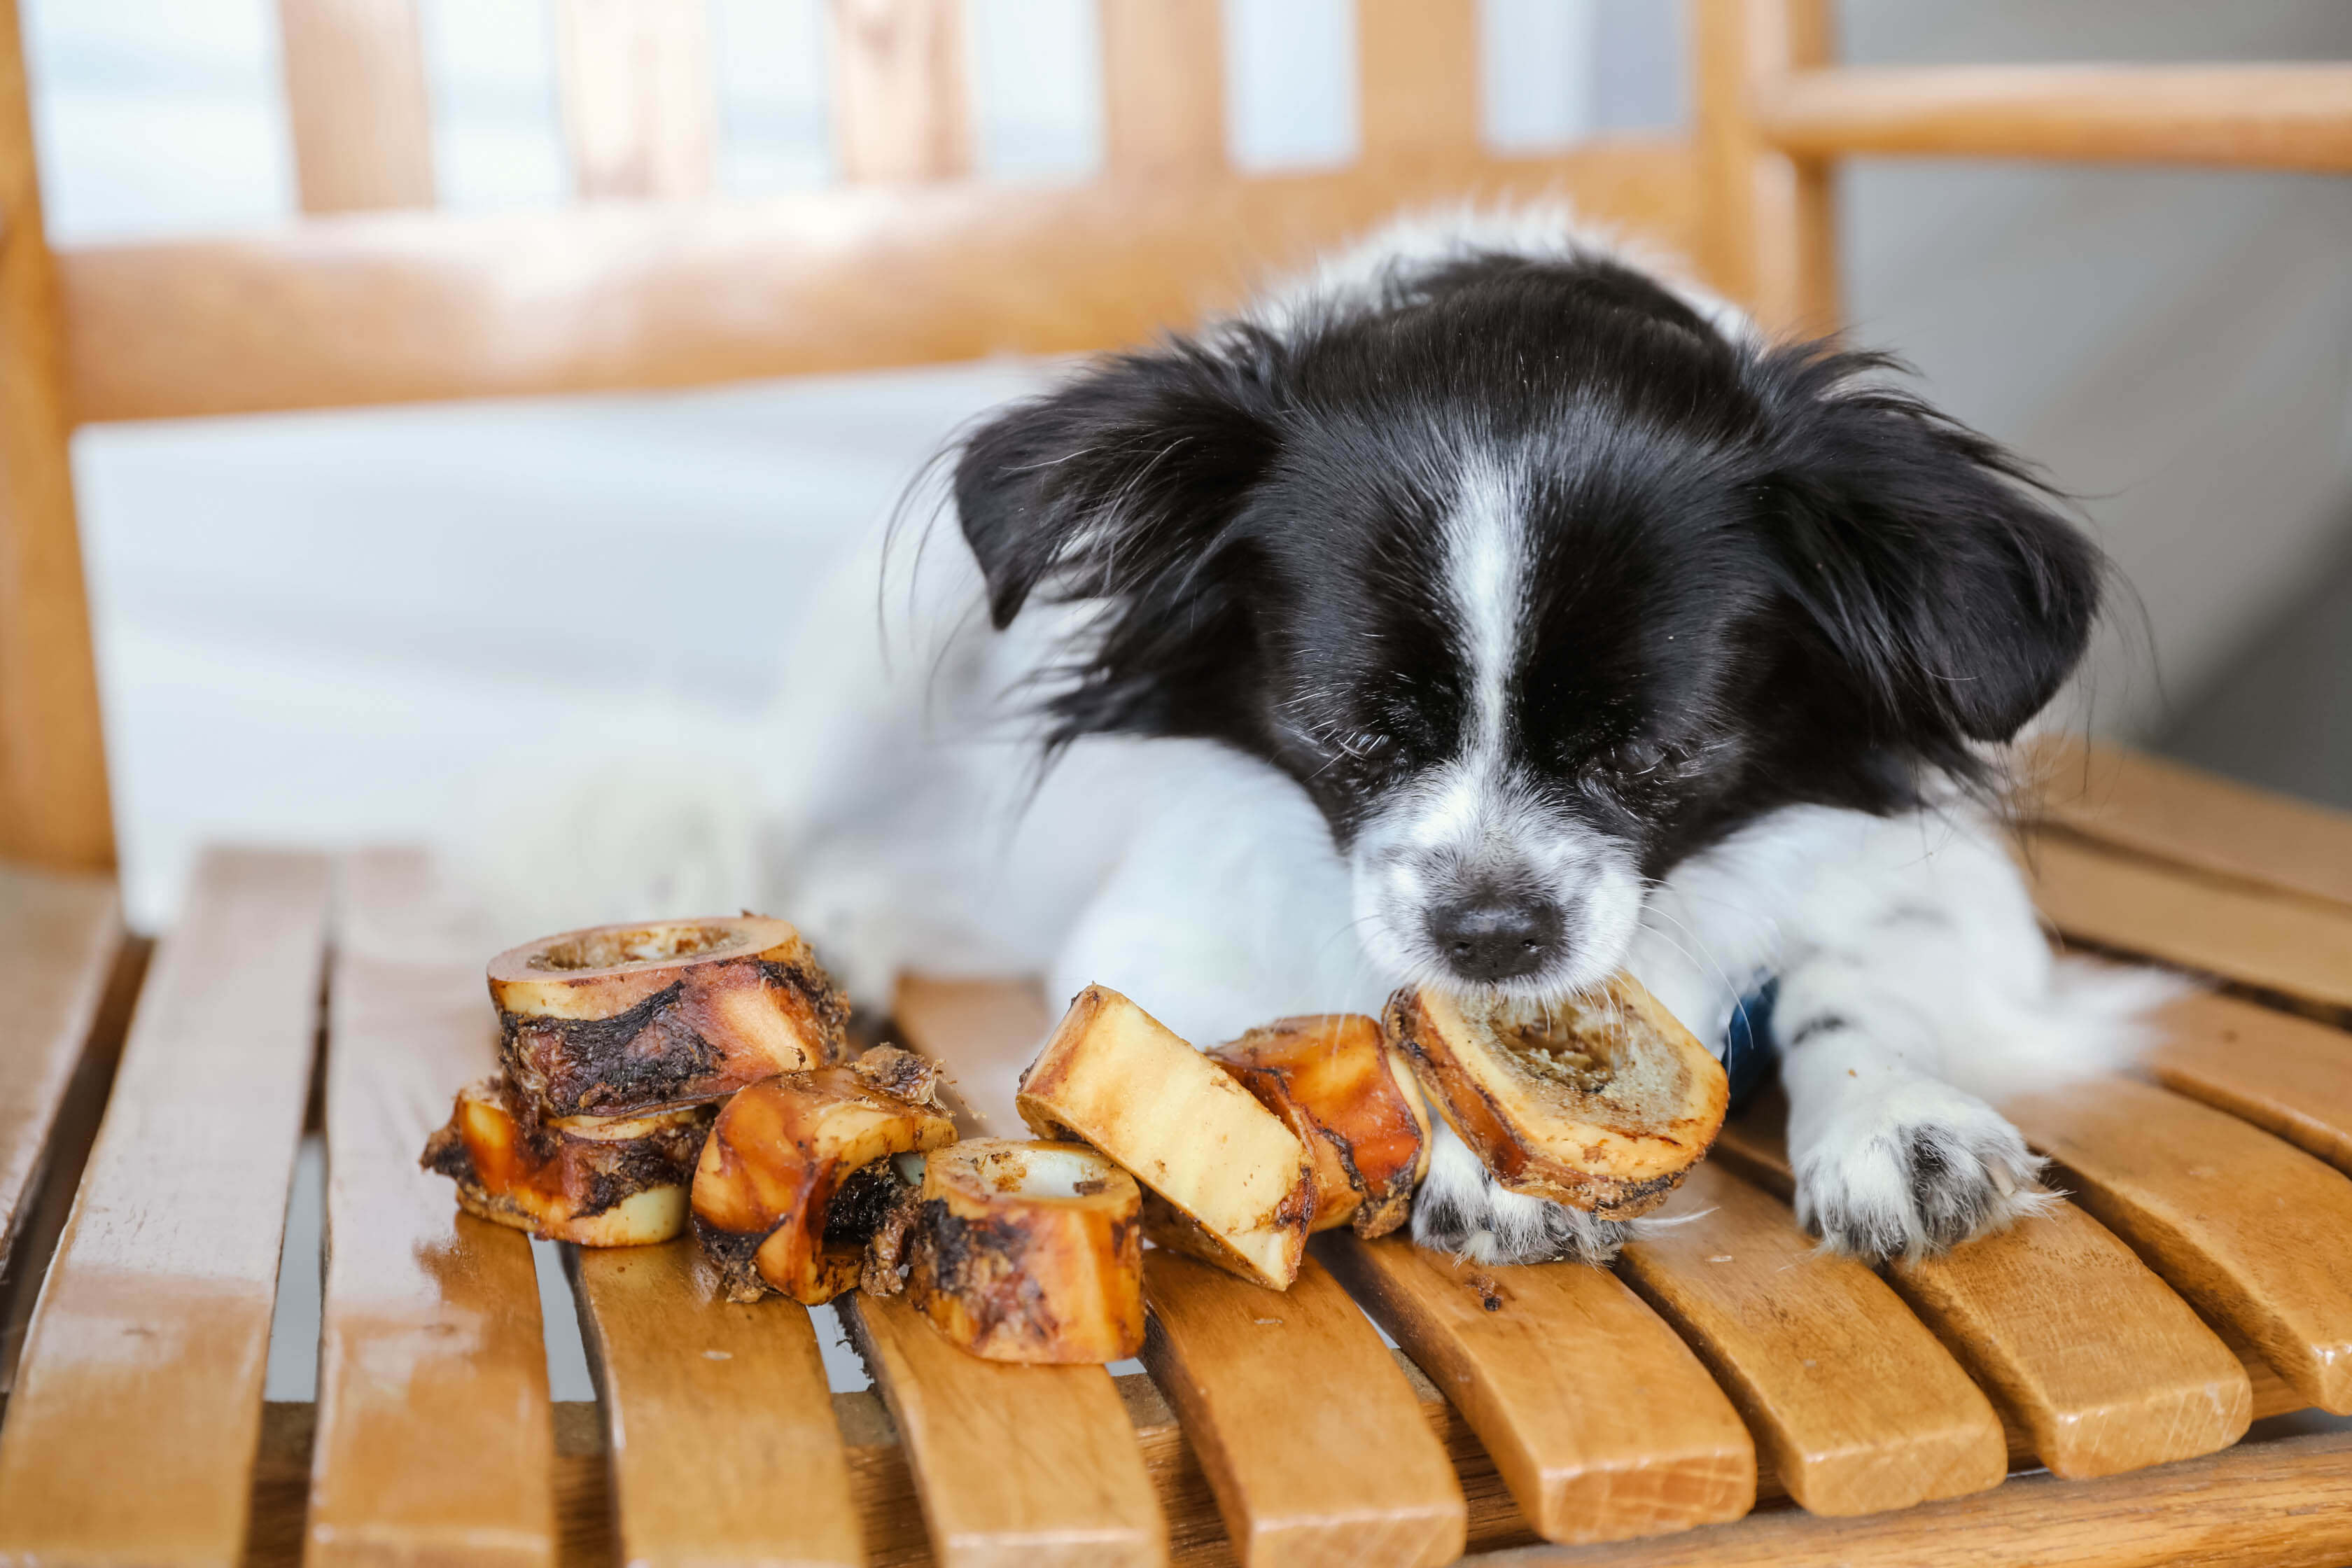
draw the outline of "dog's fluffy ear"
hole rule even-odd
[[[1969,741],[2006,741],[2051,700],[2083,655],[2097,613],[2105,563],[2089,539],[2052,508],[2051,497],[2019,459],[1992,441],[1883,382],[1894,363],[1877,355],[1789,349],[1765,357],[1756,367],[1777,427],[1772,474],[1764,486],[1766,511],[1785,586],[1877,708],[1874,728],[1900,730],[1941,763],[1955,763]]]
[[[1181,592],[1272,460],[1276,449],[1270,402],[1276,350],[1269,339],[1234,328],[1212,343],[1178,339],[1156,350],[1106,359],[1051,394],[1018,405],[984,426],[965,443],[955,469],[954,491],[961,530],[984,575],[992,619],[1002,629],[1041,588],[1065,598],[1111,599]]]

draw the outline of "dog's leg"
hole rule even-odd
[[[1555,1203],[1514,1193],[1500,1186],[1474,1153],[1441,1119],[1436,1121],[1430,1168],[1413,1200],[1412,1235],[1419,1246],[1490,1265],[1563,1260],[1605,1263],[1613,1258],[1624,1242],[1638,1236],[1644,1221],[1613,1222]]]
[[[1789,1138],[1800,1218],[1834,1249],[1867,1258],[1930,1253],[2006,1226],[2052,1201],[2037,1184],[2043,1165],[1994,1106],[2005,1096],[2115,1068],[2137,1050],[2140,1013],[2175,987],[2146,972],[2094,969],[2053,961],[2019,875],[1988,825],[1960,816],[1899,819],[1858,826],[1846,857],[1826,864],[1782,923],[1786,951],[1773,1021],[1790,1110]]]

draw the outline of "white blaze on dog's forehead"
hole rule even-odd
[[[1523,574],[1525,538],[1523,487],[1514,468],[1499,458],[1482,457],[1465,465],[1445,526],[1445,584],[1455,613],[1471,698],[1464,755],[1496,759],[1504,748],[1509,679],[1516,664],[1524,599]]]

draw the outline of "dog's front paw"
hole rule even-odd
[[[1611,1261],[1641,1222],[1615,1223],[1565,1205],[1517,1194],[1502,1187],[1449,1128],[1441,1123],[1436,1128],[1430,1169],[1413,1201],[1412,1230],[1414,1242],[1423,1247],[1490,1265],[1528,1263],[1570,1259],[1599,1264]]]
[[[1834,1251],[1870,1260],[1934,1254],[2047,1208],[2055,1199],[2037,1184],[2045,1163],[2030,1152],[2018,1131],[1984,1102],[1938,1081],[1919,1080],[1853,1100],[1838,1109],[1796,1159],[1797,1213],[1801,1223]]]

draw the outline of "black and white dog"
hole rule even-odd
[[[1802,1218],[1833,1247],[1867,1257],[1935,1249],[2002,1225],[2038,1204],[2037,1161],[1993,1106],[2004,1095],[2112,1066],[2133,1051],[2154,978],[2056,963],[1989,817],[1996,753],[2054,694],[2083,652],[2100,604],[2104,562],[2007,452],[1892,385],[1882,356],[1766,342],[1732,309],[1576,233],[1559,213],[1402,224],[1231,321],[1091,366],[978,428],[955,455],[952,498],[966,552],[935,539],[929,556],[979,580],[910,593],[935,626],[971,592],[986,608],[887,679],[849,649],[873,637],[870,575],[807,641],[793,679],[829,710],[780,721],[774,899],[869,997],[901,966],[1044,972],[1061,995],[1101,981],[1203,1045],[1289,1012],[1377,1009],[1397,984],[1565,997],[1626,965],[1703,1038],[1721,1041],[1739,999],[1770,984]],[[1445,1134],[1413,1217],[1419,1240],[1489,1261],[1610,1254],[1624,1230],[1500,1188]]]

